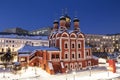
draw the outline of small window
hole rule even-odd
[[[24,57],[19,60],[22,62],[26,62],[28,60]]]
[[[56,55],[52,54],[52,59],[56,57],[54,56]]]
[[[89,56],[88,50],[86,53],[87,56]]]
[[[78,48],[81,48],[81,46],[82,45],[78,44]]]
[[[67,53],[66,55],[65,53],[65,59],[69,58],[68,57]]]
[[[6,40],[6,43],[8,43],[8,40]]]
[[[75,58],[74,54],[72,54],[72,58]]]
[[[72,48],[74,48],[74,44],[72,44]]]
[[[65,48],[68,48],[68,46],[66,42],[65,44]]]
[[[56,58],[59,58],[59,54],[58,55],[57,53]]]
[[[67,68],[67,65],[64,67]]]
[[[11,46],[14,47],[14,45]]]
[[[80,58],[80,54],[78,54],[78,58]]]

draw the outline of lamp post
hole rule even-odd
[[[75,78],[76,72],[74,70],[73,75],[73,80],[75,80]]]
[[[89,76],[91,76],[91,69],[92,69],[90,65],[89,69],[90,73]]]

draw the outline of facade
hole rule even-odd
[[[49,41],[47,40],[47,36],[41,36],[43,37],[39,36],[21,36],[13,34],[9,35],[0,35],[0,52],[6,52],[8,48],[10,48],[11,52],[16,52],[20,49],[25,45],[38,46],[49,46]]]
[[[120,50],[120,34],[106,35],[99,35],[95,34],[97,35],[93,34],[85,34],[86,38],[86,45],[91,46],[92,47],[92,51],[95,52],[106,52],[113,53],[117,51],[118,53]]]
[[[84,34],[80,31],[79,20],[78,18],[74,18],[73,22],[74,26],[74,29],[72,30],[68,30],[70,29],[68,28],[72,26],[69,24],[71,23],[67,22],[71,20],[66,20],[66,18],[70,19],[70,18],[65,16],[61,16],[60,19],[60,21],[55,20],[53,24],[53,29],[48,39],[49,41],[49,47],[39,46],[35,48],[34,46],[26,46],[22,48],[23,49],[18,51],[19,53],[18,61],[20,62],[22,66],[36,66],[40,67],[45,70],[49,73],[51,74],[60,73],[65,73],[67,71],[71,71],[76,70],[78,71],[82,69],[86,69],[90,67],[93,67],[98,65],[98,60],[92,56],[91,49],[90,47],[86,47],[85,44],[85,38]],[[31,49],[31,51],[34,47],[34,50],[30,52],[30,51],[26,53],[26,51],[27,47]],[[70,26],[68,27],[66,26]]]

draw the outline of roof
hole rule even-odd
[[[20,53],[21,52],[32,52],[36,50],[41,50],[54,51],[59,51],[59,49],[55,47],[42,46],[33,46],[25,45],[24,47],[17,51]]]

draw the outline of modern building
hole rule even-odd
[[[49,42],[49,47],[43,46],[36,46],[38,47],[30,46],[25,46],[17,52],[19,53],[18,60],[21,64],[23,67],[28,66],[35,66],[40,67],[46,71],[51,74],[60,73],[65,73],[67,71],[78,71],[82,69],[85,69],[97,66],[98,65],[98,61],[97,58],[93,57],[91,52],[91,48],[85,46],[85,35],[80,31],[80,27],[79,23],[81,22],[79,20],[76,16],[73,21],[74,27],[74,29],[73,30],[69,30],[69,28],[70,27],[71,27],[70,23],[66,25],[70,20],[66,20],[66,18],[69,19],[71,18],[65,16],[61,16],[59,22],[56,19],[53,24],[53,29],[48,38]],[[59,23],[59,25],[57,24]]]
[[[86,41],[85,39],[86,43],[86,45],[87,45],[92,47],[92,51],[95,52],[107,52],[112,53],[118,51],[116,52],[120,52],[120,34],[105,35],[104,35],[90,34],[85,34],[86,38],[85,37]]]

